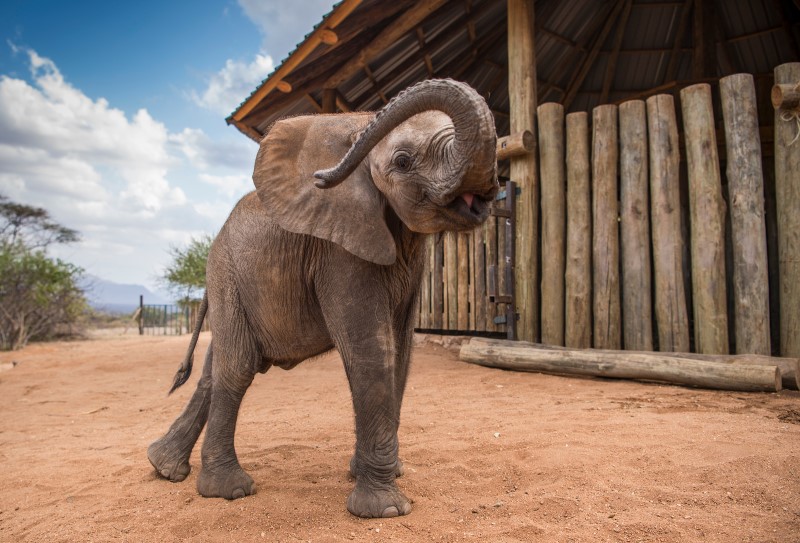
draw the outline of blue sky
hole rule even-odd
[[[82,232],[83,241],[54,251],[57,255],[83,267],[88,273],[119,283],[138,283],[153,287],[169,259],[169,246],[179,246],[204,233],[217,233],[236,200],[251,189],[251,176],[257,145],[223,121],[333,7],[334,0],[142,1],[138,2],[3,0],[0,9],[0,192],[12,200],[48,209],[58,222]]]

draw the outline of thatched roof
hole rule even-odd
[[[747,72],[771,85],[772,69],[780,63],[800,60],[800,2],[793,0],[535,0],[535,45],[538,102],[559,101],[568,111],[589,110],[597,105],[677,90],[696,81],[713,81],[727,74]],[[322,111],[323,88],[334,89],[338,110],[376,110],[410,84],[430,77],[449,77],[466,81],[483,94],[495,114],[499,136],[508,133],[508,50],[505,0],[345,0],[335,6],[284,61],[226,120],[251,137],[258,140],[272,122],[281,117]]]

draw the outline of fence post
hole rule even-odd
[[[800,357],[800,140],[797,136],[800,129],[800,111],[796,105],[786,104],[776,100],[775,107],[775,139],[774,143],[779,262],[780,338],[781,351],[780,355],[784,357]],[[789,85],[795,88],[800,82],[800,63],[788,63],[776,67],[774,73],[774,85]],[[773,88],[773,98],[780,98],[781,93],[776,93]]]
[[[143,295],[140,295],[139,306],[138,324],[139,330],[139,335],[144,335],[144,312]]]
[[[620,155],[620,238],[622,270],[622,307],[624,348],[628,350],[653,351],[653,336],[651,284],[651,260],[649,216],[647,127],[645,102],[641,100],[630,100],[619,105]]]
[[[725,219],[726,209],[723,199],[710,85],[703,83],[684,88],[680,93],[683,116],[688,172],[691,249],[691,282],[692,286],[696,351],[703,354],[725,354],[729,353],[725,263]]]
[[[590,156],[588,134],[588,112],[576,112],[566,115],[567,224],[567,246],[565,288],[565,343],[567,347],[578,348],[590,348],[592,344],[591,238]]]
[[[761,148],[756,96],[753,76],[749,74],[736,74],[720,79],[720,86],[726,145],[727,175],[732,235],[734,319],[734,338],[736,352],[769,355],[771,351],[767,243]]]
[[[564,346],[564,306],[566,205],[565,198],[564,119],[564,107],[557,103],[546,103],[538,107],[539,152],[541,203],[541,249],[542,253],[541,272],[541,343]]]
[[[683,240],[681,234],[679,179],[679,142],[673,96],[661,94],[647,98],[648,135],[649,153],[653,249],[656,323],[658,331],[659,349],[665,351],[688,352],[690,347],[688,319],[684,283],[683,258]]]
[[[592,129],[592,180],[593,268],[594,347],[602,349],[621,349],[621,319],[619,269],[619,214],[617,196],[618,142],[617,105],[603,105],[594,107]]]

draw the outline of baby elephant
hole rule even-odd
[[[402,92],[379,112],[302,116],[276,121],[261,142],[253,175],[256,191],[241,198],[215,239],[207,263],[207,292],[201,309],[208,312],[212,336],[201,377],[189,403],[164,436],[149,446],[148,457],[158,474],[172,481],[182,481],[190,471],[188,459],[203,426],[207,424],[197,488],[202,496],[234,499],[255,493],[255,482],[240,466],[234,448],[234,432],[241,401],[255,374],[275,366],[288,369],[309,358],[337,347],[344,362],[355,410],[356,445],[350,468],[356,482],[346,504],[350,513],[362,517],[390,517],[409,513],[412,505],[394,483],[399,470],[397,433],[409,362],[418,292],[426,256],[425,234],[473,229],[485,220],[498,189],[496,170],[496,135],[492,114],[482,97],[468,85],[450,80],[427,80]],[[188,380],[197,333],[196,329],[187,357],[176,376],[173,390]]]

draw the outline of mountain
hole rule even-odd
[[[173,302],[163,295],[153,292],[143,285],[133,284],[122,284],[113,282],[94,276],[88,275],[82,285],[90,305],[95,309],[111,313],[132,313],[139,305],[139,297],[144,295],[144,304],[169,304]]]

